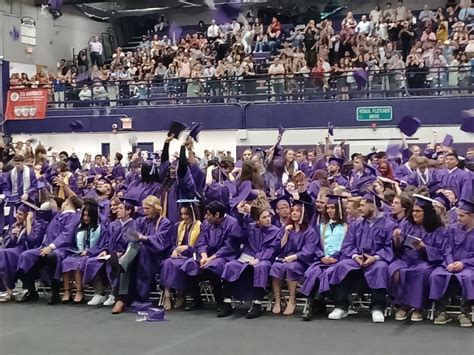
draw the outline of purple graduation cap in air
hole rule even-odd
[[[280,136],[282,136],[286,130],[280,123],[278,130]]]
[[[198,137],[199,133],[203,130],[203,124],[201,123],[193,123],[193,125],[189,134],[194,140],[194,141],[198,142]]]
[[[472,110],[467,110],[463,111],[462,116],[462,124],[460,129],[465,132],[470,133],[474,133],[474,109]]]
[[[446,147],[450,147],[452,144],[454,140],[452,136],[450,134],[446,134],[446,135],[442,143],[442,145]]]
[[[233,209],[241,202],[244,201],[251,201],[255,200],[258,196],[257,194],[252,188],[250,183],[246,184],[241,184],[241,188],[237,196],[230,199],[229,203],[232,210]]]
[[[399,128],[401,132],[407,136],[413,136],[421,125],[421,121],[417,118],[413,116],[409,115],[407,115],[401,119],[397,126],[397,128]]]
[[[11,38],[11,40],[15,42],[19,40],[20,36],[20,32],[18,28],[16,26],[12,26],[12,27],[9,33]]]
[[[175,139],[179,139],[180,134],[187,128],[184,124],[178,121],[173,121],[170,127],[168,134],[168,136],[171,136],[173,133]]]
[[[330,123],[332,122],[328,122],[328,133],[330,136],[334,136],[334,126]]]

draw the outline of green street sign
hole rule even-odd
[[[373,107],[357,107],[357,121],[391,121],[393,118],[393,112],[391,106],[375,106]]]

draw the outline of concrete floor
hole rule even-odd
[[[299,317],[274,316],[269,313],[256,320],[245,320],[245,309],[239,309],[231,318],[217,319],[213,310],[208,310],[190,313],[178,310],[167,313],[166,322],[148,323],[136,323],[134,314],[111,315],[110,308],[94,308],[83,305],[78,306],[66,305],[48,306],[43,298],[39,303],[21,305],[12,303],[0,305],[0,355],[41,355],[45,354],[56,355],[96,354],[139,355],[167,354],[178,355],[235,355],[256,354],[287,355],[326,354],[401,355],[422,354],[437,355],[474,354],[474,328],[461,329],[455,321],[445,326],[435,326],[429,321],[418,323],[388,321],[384,324],[372,324],[369,313],[354,315],[340,321],[330,321],[326,319],[317,319],[307,323],[300,321]]]

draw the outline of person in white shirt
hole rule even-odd
[[[431,21],[432,23],[437,21],[436,20],[435,13],[431,10],[430,10],[428,5],[424,5],[424,9],[419,13],[419,17],[418,18],[421,24],[422,24],[422,28],[425,28],[428,23],[428,21]]]
[[[367,21],[367,16],[365,15],[363,15],[361,20],[357,25],[354,32],[363,34],[368,35],[370,31],[370,22]]]
[[[102,59],[103,47],[101,42],[99,42],[99,38],[96,36],[94,36],[89,44],[90,51],[91,65],[96,65],[100,67],[102,66]]]
[[[92,92],[91,91],[87,85],[84,85],[82,89],[79,93],[79,100],[81,101],[81,105],[79,106],[83,107],[90,106],[84,101],[90,101],[92,96]]]
[[[238,20],[234,18],[232,21],[232,31],[235,36],[239,31],[241,28],[240,23],[236,21]]]
[[[283,64],[281,64],[280,59],[279,57],[276,57],[274,61],[270,66],[268,70],[268,74],[272,76],[273,82],[273,88],[274,92],[277,96],[276,95],[275,100],[281,100],[282,96],[281,96],[277,94],[282,94],[284,91],[284,81],[285,69]]]
[[[207,31],[207,35],[208,39],[210,42],[216,40],[219,36],[220,30],[219,32],[219,27],[220,26],[216,25],[216,22],[214,18],[211,22],[211,24],[208,28]]]
[[[170,46],[171,44],[171,40],[166,36],[168,35],[164,35],[162,38],[161,42],[160,40],[160,45],[163,46]]]
[[[162,62],[158,62],[157,66],[155,70],[154,74],[157,79],[163,79],[165,73],[167,69],[163,64]]]

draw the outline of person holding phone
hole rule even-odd
[[[406,320],[410,309],[414,309],[411,315],[411,321],[418,322],[423,320],[422,310],[427,306],[429,287],[429,278],[432,271],[444,261],[444,254],[447,237],[446,231],[441,220],[432,204],[432,200],[424,196],[415,194],[415,200],[412,208],[407,218],[407,222],[393,231],[393,247],[396,257],[389,268],[390,280],[390,295],[397,308],[395,319],[401,321]]]

